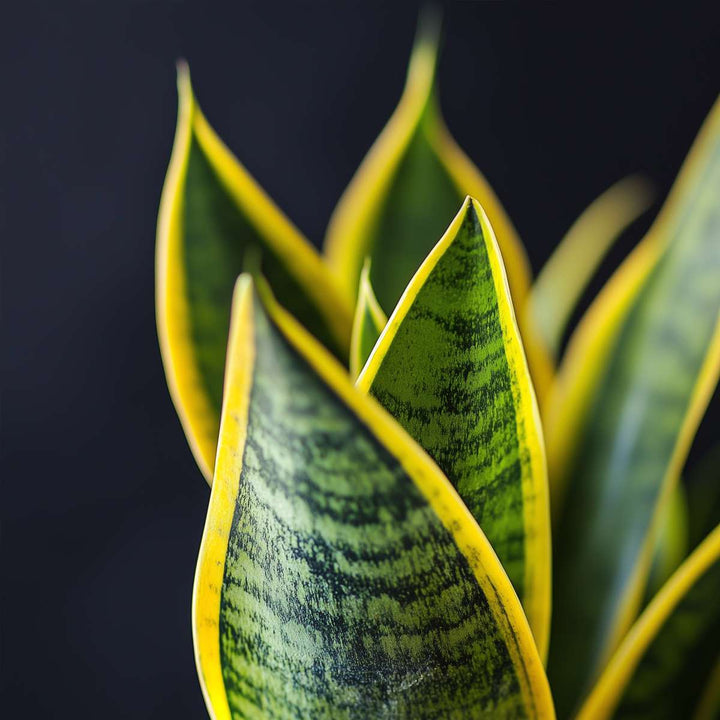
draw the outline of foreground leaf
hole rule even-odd
[[[549,689],[527,622],[510,583],[484,535],[435,464],[376,403],[353,388],[344,369],[264,292],[265,311],[252,292],[250,280],[240,278],[235,296],[218,460],[196,578],[193,607],[196,656],[206,701],[215,720],[245,717],[281,718],[468,717],[519,718],[554,717]]]
[[[692,439],[716,383],[720,366],[720,209],[720,113],[717,109],[709,120],[651,236],[663,238],[664,252],[635,298],[620,331],[591,405],[555,537],[554,586],[555,610],[549,667],[559,713],[568,714],[589,680],[626,632],[641,602],[652,552],[652,527],[679,476]]]
[[[648,182],[639,176],[630,176],[614,184],[594,201],[574,223],[542,269],[532,288],[529,300],[529,311],[536,328],[546,347],[557,354],[567,324],[577,303],[590,280],[612,244],[622,231],[650,207],[653,199],[653,193]]]
[[[708,682],[713,679],[713,672],[719,658],[720,644],[720,525],[713,532],[681,566],[639,618],[613,656],[579,714],[577,720],[603,720],[608,717],[657,720],[691,717],[691,713]]]
[[[458,206],[467,195],[477,198],[485,210],[495,231],[504,260],[513,301],[517,310],[534,382],[539,396],[543,396],[553,374],[551,359],[524,313],[530,285],[530,270],[524,248],[511,222],[487,181],[454,141],[444,124],[433,88],[437,61],[437,24],[424,23],[411,57],[406,86],[399,105],[364,160],[340,201],[330,221],[325,246],[327,258],[352,299],[356,297],[361,266],[367,256],[372,259],[372,284],[382,308],[389,313],[395,306],[408,282],[443,232]]]
[[[196,459],[208,482],[212,477],[222,395],[222,385],[232,292],[236,276],[245,268],[258,263],[282,303],[304,323],[306,327],[337,354],[346,358],[350,335],[351,309],[317,254],[229,152],[205,120],[194,99],[186,66],[178,67],[179,113],[175,142],[162,197],[157,232],[157,311],[158,333],[170,392]]]
[[[357,378],[387,322],[387,317],[377,301],[369,279],[370,262],[368,258],[363,266],[360,282],[351,338],[350,357],[350,371],[352,378]]]
[[[500,254],[488,220],[478,202],[468,198],[454,220],[411,281],[357,382],[359,388],[372,394],[439,465],[451,481],[489,539],[521,599],[542,657],[546,654],[550,615],[550,543],[547,477],[538,411],[510,298]]]

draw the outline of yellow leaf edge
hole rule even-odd
[[[159,343],[169,391],[193,455],[205,479],[211,483],[216,442],[214,413],[202,384],[195,359],[189,324],[189,307],[181,258],[183,212],[183,192],[188,164],[192,133],[193,102],[188,70],[185,64],[179,62],[177,75],[178,93],[178,118],[171,157],[162,192],[158,217],[156,247],[156,321]]]
[[[269,290],[260,283],[257,289],[264,307],[275,326],[346,406],[361,420],[383,446],[397,459],[436,513],[466,559],[486,597],[506,642],[519,682],[523,697],[534,718],[555,718],[553,702],[544,669],[527,620],[514,590],[490,544],[446,477],[429,457],[379,404],[356,389],[342,366],[273,299]],[[193,594],[193,632],[196,662],[204,696],[213,720],[231,720],[222,676],[218,623],[224,564],[243,459],[242,450],[246,437],[254,358],[252,314],[253,286],[249,276],[240,276],[234,298],[221,427],[221,438],[206,525],[201,543]]]
[[[357,378],[362,368],[361,348],[363,319],[367,313],[370,317],[379,336],[387,323],[388,318],[376,298],[369,277],[371,265],[371,258],[366,258],[361,271],[357,303],[353,323],[350,346],[350,373],[353,378]]]
[[[611,716],[621,699],[625,688],[643,655],[665,622],[682,599],[694,584],[720,556],[720,527],[718,525],[671,577],[637,620],[611,658],[577,715],[577,720],[601,720]]]
[[[365,228],[371,223],[384,195],[405,152],[421,120],[432,90],[437,62],[437,28],[428,29],[426,25],[425,32],[420,31],[411,54],[406,83],[400,100],[389,120],[371,147],[340,199],[329,221],[324,244],[324,255],[347,293],[350,300],[354,301],[361,260],[356,248],[361,244]]]
[[[714,104],[703,124],[658,215],[648,233],[613,274],[585,313],[571,337],[565,354],[550,388],[547,402],[541,405],[542,417],[546,432],[549,474],[551,482],[551,503],[554,521],[562,506],[568,467],[571,464],[593,394],[626,315],[648,276],[666,248],[673,219],[678,216],[689,187],[699,174],[707,158],[707,149],[720,133],[720,98]]]
[[[187,63],[179,62],[177,69],[178,101],[178,119],[171,157],[161,197],[157,228],[156,255],[156,322],[162,357],[170,393],[193,454],[206,480],[211,483],[216,447],[215,414],[204,391],[195,359],[189,320],[189,311],[181,253],[183,238],[183,194],[193,136],[201,147],[222,185],[314,300],[341,348],[348,350],[352,320],[352,309],[320,255],[287,219],[222,142],[204,117],[194,98]]]
[[[693,389],[671,458],[662,481],[652,520],[641,551],[626,587],[611,630],[608,634],[608,640],[605,652],[605,660],[616,649],[631,626],[639,611],[652,561],[654,543],[663,512],[680,477],[681,472],[700,423],[720,378],[720,313],[718,313],[714,332]]]
[[[635,174],[624,178],[610,186],[591,203],[574,222],[539,273],[531,289],[528,311],[545,344],[553,353],[557,353],[563,333],[572,312],[592,275],[616,239],[624,229],[650,208],[655,197],[652,185],[645,177]]]
[[[524,473],[523,482],[526,565],[525,586],[527,590],[524,605],[540,656],[545,663],[548,649],[551,608],[551,553],[549,496],[545,452],[539,411],[529,372],[515,315],[500,251],[490,223],[480,203],[475,199],[468,197],[441,239],[429,254],[408,285],[392,314],[356,382],[356,387],[364,393],[368,393],[375,377],[406,315],[431,272],[456,237],[468,209],[472,207],[481,223],[497,296],[506,356],[510,370],[519,437],[525,437],[529,460],[529,472]]]

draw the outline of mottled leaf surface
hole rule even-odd
[[[538,411],[508,291],[501,259],[490,225],[479,203],[468,198],[449,228],[418,271],[393,314],[358,381],[359,388],[370,392],[432,457],[449,478],[490,541],[521,598],[542,657],[546,653],[550,610],[550,547],[547,478]]]
[[[614,655],[578,716],[578,720],[603,720],[611,717],[621,720],[673,720],[693,717],[693,710],[699,703],[720,657],[720,525],[679,568],[636,622]],[[713,713],[710,707],[704,709],[711,718],[720,708],[716,705]]]
[[[690,171],[682,173],[679,189],[670,196],[671,213],[664,210],[663,221],[655,233],[666,233],[664,252],[636,297],[623,324],[591,406],[554,539],[554,617],[549,667],[559,714],[569,714],[601,662],[621,639],[639,608],[652,550],[650,531],[656,512],[677,480],[693,436],[717,380],[720,358],[720,334],[718,327],[720,308],[720,181],[720,114],[716,110],[701,133],[703,153],[692,151]]]
[[[280,300],[318,338],[341,357],[347,357],[351,323],[351,309],[315,250],[279,211],[213,132],[194,101],[187,69],[181,66],[178,74],[179,112],[175,144],[162,198],[158,227],[157,268],[157,315],[160,343],[171,393],[196,458],[207,479],[211,479],[217,439],[232,289],[240,271],[261,268]]]
[[[345,372],[301,327],[264,295],[269,316],[251,292],[249,281],[240,279],[235,302],[218,461],[196,579],[194,609],[196,656],[206,699],[216,718],[474,718],[542,718],[554,716],[547,681],[520,604],[487,540],[435,464],[377,404],[354,389]]]

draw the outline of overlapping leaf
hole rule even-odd
[[[511,222],[486,180],[455,143],[444,125],[433,88],[437,58],[437,28],[426,24],[422,28],[412,54],[406,87],[398,107],[364,160],[340,201],[331,219],[326,240],[326,256],[354,301],[361,267],[366,257],[372,258],[371,281],[379,301],[386,313],[391,311],[416,270],[440,237],[457,208],[467,195],[477,198],[487,213],[495,232],[504,259],[513,300],[516,307],[538,395],[542,394],[550,381],[552,369],[549,357],[524,316],[530,281],[530,272],[524,249]]]
[[[352,386],[343,368],[266,294],[260,305],[247,278],[240,278],[234,303],[218,460],[196,579],[193,610],[196,657],[207,704],[215,720],[245,717],[282,718],[458,717],[545,718],[554,717],[547,681],[524,614],[509,581],[485,537],[440,470],[386,412]]]
[[[157,265],[157,309],[158,331],[169,387],[194,455],[207,479],[212,478],[222,393],[222,383],[233,284],[241,270],[259,265],[282,303],[290,309],[312,333],[340,356],[347,357],[351,323],[351,306],[338,289],[318,254],[281,213],[217,137],[201,113],[193,97],[187,68],[180,66],[178,75],[179,111],[175,143],[162,198],[158,226]]]
[[[635,295],[606,358],[605,366],[591,400],[572,468],[563,510],[555,535],[554,618],[549,667],[558,710],[563,715],[570,711],[603,659],[622,637],[632,620],[642,596],[652,548],[651,528],[654,518],[676,482],[692,438],[716,382],[720,363],[720,282],[720,203],[720,111],[715,109],[647,243],[660,257]]]
[[[363,266],[361,274],[351,339],[350,360],[350,371],[352,378],[357,378],[387,322],[387,317],[377,301],[369,278],[370,262],[368,259]]]
[[[521,599],[543,657],[547,648],[550,607],[550,546],[547,477],[538,411],[507,286],[500,253],[487,217],[477,201],[468,198],[441,240],[431,252],[408,286],[359,378],[357,387],[370,392],[432,457],[449,478],[491,542]]]
[[[682,565],[638,619],[612,658],[578,716],[578,720],[603,720],[610,718],[640,720],[672,720],[701,716],[693,712],[704,699],[704,693],[709,683],[718,681],[715,670],[720,657],[720,527],[719,525]],[[714,717],[720,708],[717,688],[709,687],[706,706],[700,709],[705,720]]]

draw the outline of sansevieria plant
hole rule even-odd
[[[550,718],[717,718],[720,690],[720,453],[685,471],[685,459],[720,372],[720,106],[715,105],[648,235],[621,265],[578,323],[561,358],[558,350],[572,310],[614,237],[651,206],[649,188],[635,177],[614,185],[578,219],[534,283],[518,235],[488,183],[452,139],[441,118],[435,89],[436,41],[427,30],[418,35],[401,101],[332,214],[322,254],[299,233],[219,139],[196,104],[186,66],[179,66],[179,122],[158,218],[157,328],[170,392],[199,468],[212,488],[191,603],[196,660],[207,709],[213,718]]]

